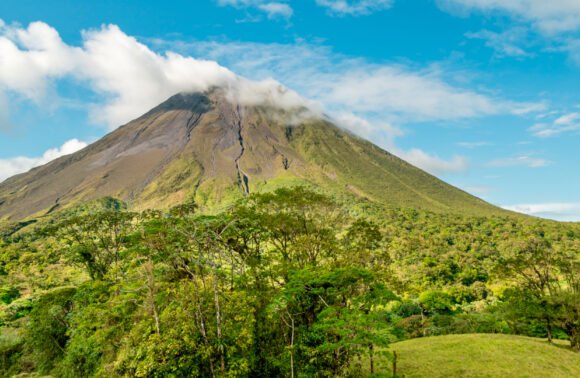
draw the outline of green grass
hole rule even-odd
[[[515,377],[538,377],[565,378],[580,377],[580,354],[572,352],[562,342],[551,346],[546,340],[519,336],[492,334],[467,334],[440,336],[414,339],[392,344],[390,350],[398,352],[398,376],[403,377]],[[385,359],[378,362],[377,371],[385,376],[390,376],[391,369],[391,362]]]

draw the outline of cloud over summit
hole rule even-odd
[[[82,105],[89,108],[91,120],[112,129],[133,119],[178,92],[204,91],[214,86],[226,88],[228,95],[245,104],[267,103],[286,108],[305,106],[319,113],[327,112],[342,125],[369,138],[375,138],[379,133],[387,134],[382,145],[401,157],[435,174],[460,172],[468,169],[467,159],[458,155],[447,161],[418,149],[404,150],[398,149],[393,139],[402,135],[399,125],[412,122],[453,120],[499,114],[520,114],[540,109],[542,104],[513,102],[449,84],[436,68],[413,69],[397,63],[378,64],[336,54],[322,46],[299,43],[289,45],[277,44],[197,42],[183,45],[180,54],[171,43],[158,42],[155,51],[114,25],[104,25],[100,29],[82,31],[82,42],[78,47],[65,43],[55,29],[43,22],[33,22],[26,28],[16,25],[0,25],[0,93],[14,93],[37,102],[50,93],[60,80],[69,79],[96,94],[96,102]],[[248,6],[259,2],[243,1],[224,5]],[[281,80],[287,87],[280,84],[274,77]],[[304,97],[289,88],[297,89]],[[201,60],[190,55],[205,57]]]
[[[79,48],[64,43],[55,29],[42,22],[33,22],[26,29],[15,26],[3,26],[0,31],[0,91],[14,92],[32,100],[38,100],[47,94],[50,87],[59,79],[70,78],[83,83],[104,99],[103,103],[93,104],[92,118],[98,123],[104,123],[110,128],[114,128],[138,116],[177,92],[204,91],[213,86],[228,88],[230,94],[240,101],[252,103],[273,101],[282,106],[302,106],[306,102],[296,93],[284,88],[274,80],[252,82],[237,75],[214,61],[193,58],[169,51],[159,55],[132,37],[127,35],[115,25],[106,25],[99,29],[82,32],[83,43]]]

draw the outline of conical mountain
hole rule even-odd
[[[304,184],[317,186],[332,194],[349,194],[388,206],[417,208],[439,212],[471,214],[491,214],[503,211],[467,193],[451,186],[374,145],[334,125],[324,118],[303,115],[300,109],[287,110],[269,105],[245,106],[227,98],[223,90],[214,89],[204,93],[178,94],[137,119],[119,128],[82,150],[6,180],[0,184],[0,217],[14,220],[41,215],[75,204],[107,196],[123,199],[133,209],[164,208],[190,200],[210,208],[252,192],[269,190],[284,185]]]

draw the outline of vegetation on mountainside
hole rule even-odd
[[[166,211],[129,212],[121,202],[110,199],[58,213],[22,229],[4,225],[0,242],[0,370],[4,376],[32,372],[66,377],[111,376],[157,377],[206,376],[289,376],[358,376],[377,371],[377,363],[388,358],[388,345],[395,341],[428,336],[471,333],[504,333],[566,340],[567,349],[579,350],[580,229],[578,225],[512,217],[468,217],[400,209],[383,210],[366,201],[343,207],[325,195],[301,187],[279,189],[271,193],[252,195],[218,215],[199,214],[195,205],[181,205]]]

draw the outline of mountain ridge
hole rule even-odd
[[[210,208],[256,191],[266,191],[281,185],[311,185],[336,194],[346,194],[367,199],[386,206],[407,207],[442,212],[473,214],[497,214],[506,212],[448,184],[400,159],[388,152],[304,108],[285,109],[271,105],[246,105],[229,97],[223,89],[214,88],[206,92],[182,93],[175,95],[135,120],[125,124],[84,149],[0,182],[0,217],[14,220],[46,214],[71,205],[107,196],[122,199],[135,209],[164,208],[189,200]]]

